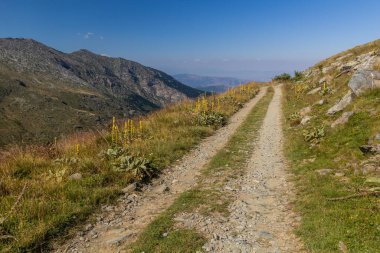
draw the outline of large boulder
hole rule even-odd
[[[327,111],[327,114],[331,115],[336,113],[337,112],[341,111],[350,104],[351,104],[355,97],[355,93],[351,91],[348,91],[348,93],[332,107]]]
[[[351,89],[357,96],[361,94],[364,91],[371,88],[380,87],[380,72],[375,70],[358,70],[352,77],[348,85]]]

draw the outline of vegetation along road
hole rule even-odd
[[[216,134],[204,140],[199,146],[186,156],[151,185],[147,186],[140,192],[136,192],[133,185],[125,190],[127,194],[119,200],[117,205],[104,207],[104,211],[96,215],[96,221],[88,224],[72,239],[55,249],[56,252],[194,252],[198,251],[215,252],[298,252],[302,250],[302,246],[291,230],[297,223],[297,216],[291,211],[292,187],[288,180],[285,161],[282,154],[281,106],[282,90],[281,86],[276,86],[274,90],[266,87],[242,109],[232,117],[228,125],[218,130]]]

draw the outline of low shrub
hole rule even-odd
[[[210,126],[216,128],[225,125],[227,122],[226,118],[223,114],[219,112],[212,111],[210,112],[202,112],[197,115],[197,124],[201,126]]]

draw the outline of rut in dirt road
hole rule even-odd
[[[119,199],[119,204],[112,206],[105,206],[102,212],[95,217],[96,222],[87,225],[72,238],[62,245],[53,246],[55,252],[89,252],[94,253],[101,252],[105,253],[112,252],[126,252],[127,245],[134,241],[147,225],[159,214],[171,205],[180,194],[196,186],[199,172],[221,148],[223,148],[236,130],[246,118],[249,113],[257,103],[266,93],[268,87],[262,87],[256,97],[247,103],[244,107],[231,117],[228,125],[220,129],[213,135],[205,139],[197,148],[192,151],[171,168],[166,169],[159,179],[154,181],[152,185],[145,186],[142,192],[129,192],[124,197]]]
[[[281,86],[277,86],[272,100],[270,104],[253,151],[252,157],[248,162],[246,175],[237,179],[230,181],[224,189],[232,189],[235,201],[229,206],[230,216],[226,219],[211,218],[210,226],[211,230],[207,232],[214,236],[202,247],[209,252],[273,253],[282,252],[302,252],[302,245],[298,239],[293,233],[293,228],[297,223],[298,217],[292,212],[290,204],[292,200],[292,186],[288,179],[288,175],[282,149],[283,138],[281,116],[281,103],[282,93]]]

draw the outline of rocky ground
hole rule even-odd
[[[132,185],[124,189],[125,195],[118,200],[118,204],[114,206],[103,206],[101,212],[94,217],[94,222],[90,223],[86,225],[70,239],[62,245],[57,243],[53,248],[52,252],[124,252],[128,244],[134,241],[142,230],[161,212],[170,206],[179,194],[194,187],[197,183],[197,177],[201,168],[226,144],[230,137],[244,120],[255,105],[266,94],[266,88],[262,88],[258,95],[248,103],[238,112],[232,117],[228,125],[220,129],[212,136],[206,139],[195,149],[187,155],[173,167],[166,170],[162,176],[151,184],[143,187],[136,192],[136,186]]]

